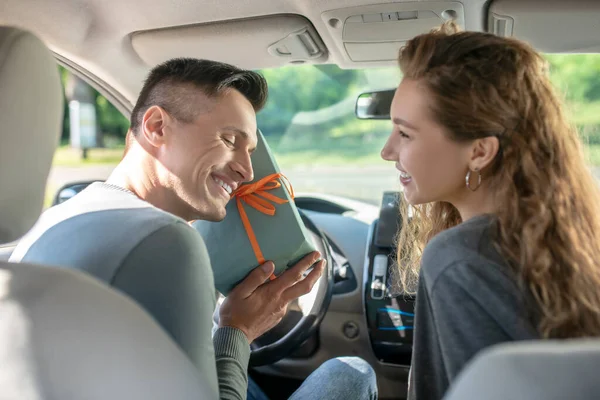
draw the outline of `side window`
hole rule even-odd
[[[361,200],[378,205],[384,190],[399,190],[396,173],[388,164],[380,159],[379,153],[391,128],[390,121],[359,120],[353,115],[357,96],[362,92],[395,88],[401,77],[397,67],[352,70],[343,70],[333,65],[300,65],[260,71],[269,83],[269,100],[265,108],[257,116],[259,128],[263,131],[282,168],[294,185],[296,191],[335,195]],[[84,82],[61,67],[66,100],[64,124],[61,145],[56,154],[48,183],[46,206],[51,205],[59,189],[69,183],[105,179],[122,157],[125,137],[130,122],[109,101]],[[600,54],[564,54],[546,56],[550,63],[552,80],[567,102],[569,115],[578,127],[590,166],[595,175],[600,179]]]
[[[122,157],[126,135],[129,125],[128,119],[124,116],[103,96],[84,81],[60,66],[60,70],[65,96],[65,102],[63,126],[60,145],[55,155],[51,172],[47,184],[45,207],[51,206],[56,199],[57,193],[64,186],[71,183],[106,179]],[[73,190],[78,190],[78,186],[74,186]]]
[[[550,64],[550,72],[552,81],[567,103],[568,115],[579,131],[590,167],[595,176],[600,180],[600,54],[554,54],[546,56]]]

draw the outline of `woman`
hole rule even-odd
[[[530,46],[517,40],[476,32],[458,32],[454,24],[446,24],[439,30],[411,39],[400,52],[399,61],[404,78],[396,91],[391,110],[394,128],[382,152],[383,159],[396,162],[407,203],[412,206],[411,219],[407,215],[408,205],[403,204],[403,225],[398,242],[400,276],[404,291],[411,292],[417,286],[416,322],[409,399],[440,399],[460,370],[481,349],[500,342],[531,339],[584,337],[600,335],[600,271],[597,260],[600,256],[600,198],[597,185],[585,164],[577,132],[567,123],[562,106],[549,81],[546,62]]]

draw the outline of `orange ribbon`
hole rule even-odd
[[[254,183],[243,185],[236,189],[232,196],[236,198],[237,207],[243,224],[259,265],[265,263],[265,260],[259,245],[255,234],[243,205],[242,201],[258,211],[269,216],[274,216],[276,212],[276,208],[273,203],[281,205],[289,202],[268,192],[269,191],[282,187],[282,181],[285,186],[292,199],[294,198],[294,193],[287,177],[280,173],[276,173],[267,176]],[[276,279],[273,273],[270,277],[271,280]]]

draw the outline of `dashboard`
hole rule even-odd
[[[394,255],[395,251],[394,243],[397,231],[401,224],[398,208],[398,193],[386,192],[383,197],[379,218],[372,223],[366,242],[367,247],[363,272],[364,276],[364,304],[370,339],[373,350],[378,359],[384,362],[401,365],[410,365],[411,358],[414,322],[414,297],[402,294],[395,294],[392,268],[397,268]]]
[[[272,376],[301,378],[307,376],[326,360],[336,357],[358,356],[369,362],[377,374],[380,398],[402,398],[406,396],[408,375],[412,352],[414,309],[414,298],[403,295],[393,295],[391,273],[394,266],[394,240],[399,227],[398,192],[385,192],[380,207],[371,206],[377,211],[366,219],[364,210],[351,209],[346,203],[335,204],[335,199],[327,204],[330,199],[298,198],[296,204],[326,236],[331,246],[335,281],[331,303],[317,333],[294,353],[274,364],[257,368],[258,372]]]
[[[318,227],[323,230],[330,240],[334,257],[334,273],[336,277],[333,296],[351,292],[357,285],[355,274],[363,276],[359,290],[371,348],[375,356],[380,362],[393,365],[409,366],[411,358],[414,321],[414,297],[401,294],[395,294],[392,269],[396,267],[394,253],[394,245],[395,237],[401,223],[398,207],[398,192],[384,192],[378,217],[369,224],[367,229],[360,229],[352,222],[352,217],[339,212],[335,213],[314,211],[306,211]],[[363,258],[358,254],[345,254],[343,249],[362,248]],[[333,210],[337,207],[333,204],[325,206],[324,211]],[[307,204],[299,203],[299,207],[306,205],[321,205],[315,201]],[[332,230],[333,220],[339,226]],[[340,277],[339,269],[345,270]],[[338,214],[337,218],[330,214]]]

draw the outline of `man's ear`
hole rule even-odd
[[[142,132],[141,133],[147,143],[154,147],[159,147],[164,144],[165,137],[164,132],[165,128],[170,120],[170,117],[164,109],[158,106],[152,106],[146,110],[143,116],[142,124],[141,128]]]
[[[486,168],[492,163],[499,151],[499,141],[497,137],[493,136],[489,136],[481,139],[476,139],[473,143],[471,157],[469,164],[470,170],[476,171],[480,171]]]

